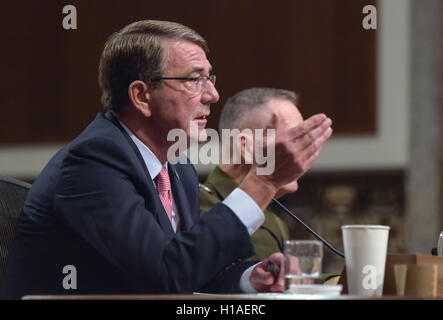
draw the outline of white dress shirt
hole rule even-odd
[[[222,202],[233,211],[246,227],[251,236],[263,223],[265,219],[264,213],[256,203],[249,195],[239,188],[235,188]],[[167,169],[167,161],[162,165],[160,161],[150,149],[142,142],[119,120],[119,122],[136,145],[143,159],[150,174],[150,178],[153,180],[160,172],[163,166]],[[243,274],[240,280],[240,286],[241,290],[247,293],[257,292],[252,286],[249,280],[250,275],[255,265],[247,269]],[[172,226],[175,233],[179,225],[180,219],[174,199],[173,198],[172,219]]]

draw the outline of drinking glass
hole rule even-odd
[[[284,244],[285,266],[285,292],[293,292],[294,286],[318,284],[322,284],[321,276],[323,252],[322,242],[314,240],[287,240]]]

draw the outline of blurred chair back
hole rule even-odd
[[[31,185],[22,181],[16,179],[5,177],[0,177],[0,283],[5,265],[9,247],[11,242],[14,230],[17,220],[21,213],[26,197]]]

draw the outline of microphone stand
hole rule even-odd
[[[300,224],[313,235],[319,240],[328,248],[336,254],[342,258],[345,258],[344,254],[335,248],[319,235],[308,226],[294,214],[288,209],[279,201],[273,197],[272,201],[275,203]]]

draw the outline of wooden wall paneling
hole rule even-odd
[[[365,31],[361,26],[363,6],[374,1],[299,1],[285,0],[273,1],[243,0],[209,1],[197,0],[189,2],[169,0],[165,1],[63,1],[50,0],[42,2],[8,2],[5,9],[7,19],[0,21],[0,26],[9,44],[4,51],[5,71],[0,83],[3,93],[0,101],[5,117],[0,128],[0,144],[47,143],[64,143],[78,134],[102,108],[97,80],[98,61],[105,40],[111,33],[136,20],[155,19],[177,21],[194,28],[208,40],[211,49],[210,60],[217,75],[217,87],[221,96],[220,102],[213,106],[208,126],[216,128],[221,107],[228,97],[242,89],[254,86],[268,86],[292,89],[300,94],[302,114],[306,117],[318,112],[325,112],[334,119],[335,134],[375,133],[375,31]],[[62,9],[65,4],[76,5],[78,16],[78,30],[64,30],[62,26]]]
[[[3,70],[1,85],[2,93],[0,103],[2,111],[2,119],[0,129],[0,143],[24,142],[31,143],[52,140],[53,136],[60,134],[63,123],[57,120],[63,114],[63,110],[60,106],[61,90],[60,74],[62,62],[61,55],[60,26],[54,23],[59,20],[61,9],[59,13],[51,2],[7,2],[1,6],[5,17],[0,22],[4,43],[2,50]]]

